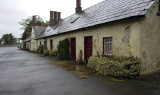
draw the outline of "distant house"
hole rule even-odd
[[[24,40],[22,42],[22,48],[23,48],[30,50],[31,48],[31,41],[30,43],[31,39],[31,36],[29,36]]]
[[[101,55],[105,57],[112,56],[127,56],[127,57],[131,56],[140,58],[144,62],[141,66],[141,73],[144,74],[156,71],[156,70],[160,69],[160,11],[160,0],[106,0],[91,7],[84,10],[82,10],[81,4],[81,0],[77,0],[76,13],[64,19],[61,19],[61,13],[54,11],[50,11],[50,26],[44,28],[37,31],[38,36],[34,36],[34,32],[31,37],[34,39],[34,49],[37,49],[38,46],[43,44],[45,47],[45,49],[56,50],[58,45],[60,41],[66,38],[69,38],[71,43],[71,59],[79,60],[79,53],[81,49],[83,52],[83,59],[87,61],[90,56],[97,55]],[[38,27],[37,25],[32,27]],[[33,28],[32,31],[35,29],[37,28]],[[31,46],[32,48],[32,43]]]

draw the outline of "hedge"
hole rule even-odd
[[[70,58],[70,50],[69,52],[70,44],[69,39],[65,39],[61,41],[60,40],[58,47],[58,56],[60,60],[69,60]]]
[[[40,45],[37,49],[38,54],[39,53],[43,53],[44,49],[44,45]]]
[[[51,50],[50,53],[51,56],[57,56],[57,50]]]
[[[43,55],[49,55],[49,50],[48,49],[43,51]]]
[[[129,77],[131,78],[136,76],[139,75],[140,71],[140,68],[141,60],[137,58],[127,57],[110,57],[112,58],[98,57],[93,56],[89,58],[87,66],[96,70],[98,73],[109,76],[124,77]]]

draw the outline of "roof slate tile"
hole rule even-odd
[[[154,2],[157,2],[154,0],[106,0],[93,6],[84,10],[81,13],[72,15],[64,19],[63,19],[56,25],[52,27],[48,26],[44,32],[35,39],[37,39],[49,36],[57,35],[58,34],[73,31],[79,29],[88,27],[92,26],[109,22],[118,20],[135,16],[145,15],[145,14],[150,7],[151,7]]]

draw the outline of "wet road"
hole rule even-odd
[[[76,75],[72,73],[59,68],[52,65],[48,64],[50,62],[54,62],[53,58],[46,57],[42,57],[39,55],[32,53],[24,51],[18,50],[14,47],[10,47],[8,48],[0,48],[0,95],[160,95],[160,82],[159,80],[155,81],[145,81],[131,80],[127,80],[123,82],[117,82],[109,80],[105,80],[102,78],[92,77],[85,79],[81,79]]]

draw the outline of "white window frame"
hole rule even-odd
[[[113,52],[112,46],[113,42],[112,37],[104,37],[103,40],[103,55],[108,56],[112,56],[112,50]],[[107,48],[107,49],[106,50],[106,48]]]

